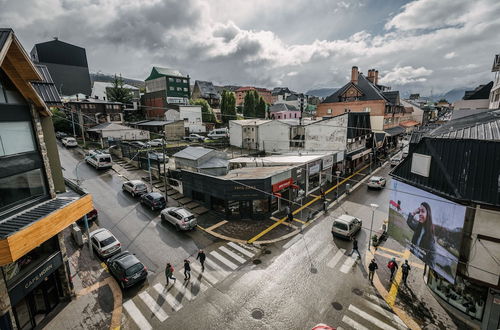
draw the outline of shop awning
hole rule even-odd
[[[405,133],[405,128],[404,128],[400,126],[394,126],[396,127],[389,128],[384,130],[385,134],[389,136],[394,136]]]
[[[346,156],[347,159],[354,160],[359,158],[370,153],[373,150],[370,148],[365,148],[358,150],[348,153]]]
[[[412,120],[408,120],[410,121],[405,121],[400,123],[400,127],[401,126],[405,128],[412,127],[419,125],[419,122]]]

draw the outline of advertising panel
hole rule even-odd
[[[388,235],[399,242],[440,275],[453,284],[457,267],[465,215],[466,207],[396,180],[392,180],[392,189],[389,208],[389,222]]]

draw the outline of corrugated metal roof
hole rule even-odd
[[[393,136],[404,133],[406,129],[400,126],[396,126],[394,127],[383,130],[390,136]]]
[[[195,80],[195,85],[199,86],[201,97],[206,98],[214,98],[218,99],[222,98],[218,91],[215,87],[212,82]]]
[[[41,75],[43,79],[42,81],[32,82],[31,83],[34,88],[38,94],[42,99],[48,106],[53,106],[62,105],[61,99],[50,74],[50,73],[45,65],[36,64],[36,69]]]
[[[51,213],[72,202],[78,199],[80,197],[58,197],[40,204],[26,211],[6,219],[0,223],[0,239],[4,239],[13,234],[47,216]]]
[[[428,133],[429,136],[441,138],[469,139],[490,140],[500,140],[500,110],[491,110],[491,111],[479,113],[471,116],[464,117],[454,120],[452,120]]]
[[[474,139],[430,138],[426,137],[421,140],[408,157],[392,171],[391,176],[397,179],[417,187],[445,197],[457,200],[500,206],[500,183],[499,179],[500,171],[500,142]],[[432,156],[429,177],[418,175],[411,172],[412,153],[417,153]]]
[[[209,149],[202,147],[192,147],[190,146],[174,154],[173,157],[194,160],[198,159],[207,154],[214,151],[213,149]]]

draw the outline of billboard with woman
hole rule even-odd
[[[392,180],[392,189],[389,210],[389,222],[388,235],[399,242],[439,274],[453,284],[457,267],[465,215],[466,207],[396,180]]]

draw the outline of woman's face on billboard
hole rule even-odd
[[[427,210],[424,206],[420,205],[419,210],[419,222],[424,223],[426,221],[427,217]]]

